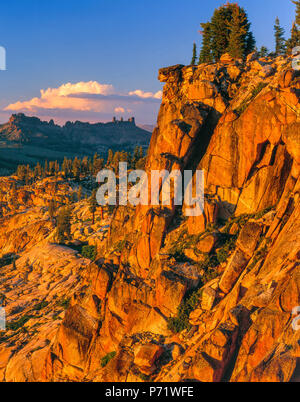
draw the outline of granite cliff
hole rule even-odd
[[[96,227],[86,232],[84,240],[97,245],[98,257],[94,264],[51,243],[51,225],[38,209],[36,223],[25,219],[33,207],[24,206],[23,218],[14,234],[15,245],[7,249],[7,243],[11,243],[10,229],[15,231],[14,216],[7,215],[1,228],[0,239],[5,252],[18,252],[21,257],[17,262],[12,280],[18,282],[23,295],[28,291],[29,279],[23,275],[24,270],[38,280],[45,271],[44,282],[58,274],[53,280],[59,292],[65,279],[75,274],[74,286],[66,290],[70,295],[70,307],[54,323],[48,318],[39,325],[36,334],[31,320],[26,321],[25,334],[13,333],[1,341],[0,366],[3,381],[143,381],[149,379],[156,381],[299,381],[300,333],[292,327],[294,307],[299,306],[300,270],[300,205],[299,201],[300,143],[300,75],[291,68],[291,59],[260,59],[253,52],[244,63],[224,55],[218,63],[187,67],[179,65],[159,70],[159,80],[165,83],[162,103],[156,127],[152,133],[145,170],[203,169],[205,174],[205,208],[203,216],[185,218],[184,207],[175,206],[173,202],[167,207],[118,207],[109,221],[109,231],[103,236]],[[73,233],[78,232],[84,204],[78,203]],[[4,263],[1,273],[3,286],[13,267]],[[22,297],[24,308],[32,309],[30,298]],[[58,257],[50,265],[45,256],[56,253]],[[30,239],[25,244],[21,243],[25,231]],[[44,232],[31,230],[34,225],[43,227]],[[54,296],[49,293],[46,300],[52,305]]]

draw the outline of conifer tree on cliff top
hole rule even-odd
[[[286,45],[288,55],[289,54],[291,53],[292,49],[296,47],[296,46],[300,46],[300,31],[297,26],[295,22],[294,21],[291,31],[291,38],[287,40]]]
[[[196,43],[194,43],[193,46],[193,54],[191,62],[191,65],[195,65],[196,64],[197,54],[197,50]]]
[[[300,0],[292,0],[292,3],[296,5],[296,11],[295,20],[292,27],[291,32],[291,37],[287,42],[287,52],[290,53],[293,48],[297,46],[300,46]]]
[[[278,16],[275,21],[274,29],[275,35],[275,42],[276,44],[275,53],[277,56],[281,55],[285,53],[286,46],[286,42],[284,38],[284,29],[280,26],[280,22]]]
[[[236,5],[233,10],[232,15],[232,19],[228,23],[228,27],[230,32],[229,36],[228,45],[228,51],[231,56],[235,58],[243,58],[247,47],[247,36],[250,24],[248,23],[246,14]]]
[[[202,46],[201,51],[199,57],[199,64],[212,62],[213,58],[211,48],[211,29],[209,21],[208,23],[201,23],[200,25],[202,29],[200,33],[202,36]]]
[[[300,28],[300,0],[292,0],[292,1],[296,6],[296,23]]]
[[[250,28],[251,24],[249,23],[247,14],[244,9],[240,7],[235,3],[227,3],[227,4],[216,9],[210,22],[200,25],[203,29],[202,33],[203,37],[202,48],[199,60],[199,62],[209,62],[211,57],[214,61],[218,61],[224,53],[230,53],[231,56],[235,58],[243,58],[255,49],[255,40]]]

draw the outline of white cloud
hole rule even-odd
[[[135,95],[141,98],[147,99],[149,98],[158,99],[162,99],[162,91],[159,91],[155,93],[149,92],[145,92],[141,90],[137,90],[129,92],[130,97],[131,96]]]
[[[114,109],[115,113],[125,113],[125,109],[122,107],[117,107]]]
[[[40,89],[40,96],[26,101],[19,101],[10,104],[3,109],[4,111],[15,112],[22,112],[34,115],[56,114],[60,111],[70,115],[71,112],[80,113],[81,119],[84,112],[88,116],[92,113],[108,116],[114,113],[135,114],[147,115],[147,110],[153,115],[153,111],[157,112],[158,106],[162,97],[162,90],[155,93],[151,92],[147,92],[139,89],[125,93],[118,93],[111,84],[102,84],[96,81],[90,81],[88,82],[66,83],[56,88]],[[152,116],[154,121],[156,116]]]

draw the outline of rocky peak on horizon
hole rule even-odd
[[[73,122],[67,121],[63,127],[55,124],[53,120],[47,121],[43,121],[37,117],[26,116],[24,113],[12,114],[12,115],[7,123],[0,125],[0,138],[4,140],[23,143],[28,143],[42,140],[46,142],[48,140],[52,142],[55,141],[71,142],[92,145],[118,145],[128,143],[148,144],[149,142],[151,133],[137,126],[136,126],[134,117],[128,119],[127,121],[114,119],[110,122],[104,123],[92,123],[77,121]]]

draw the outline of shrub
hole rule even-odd
[[[216,255],[218,263],[221,264],[227,261],[229,255],[231,251],[235,248],[237,239],[237,237],[235,234],[234,236],[226,235],[223,234],[221,241],[223,242],[223,246],[218,250]]]
[[[150,382],[151,378],[151,376],[141,373],[140,374],[139,376],[142,381],[146,382]]]
[[[190,330],[191,326],[189,320],[189,316],[192,311],[196,308],[199,303],[201,295],[201,290],[196,290],[188,295],[183,301],[178,308],[177,317],[170,317],[168,320],[168,329],[172,331],[173,333],[177,333],[181,332],[186,329]]]
[[[90,245],[86,245],[82,247],[81,254],[84,257],[89,259],[93,261],[95,261],[97,254],[97,247],[95,246]]]
[[[24,326],[33,316],[25,315],[18,320],[13,322],[7,323],[6,328],[8,330],[16,331],[20,328]]]
[[[251,100],[255,98],[267,85],[267,84],[268,83],[260,82],[255,89],[254,88],[251,94]]]
[[[252,90],[250,97],[244,100],[241,104],[236,110],[236,112],[240,115],[246,110],[250,102],[267,86],[267,83],[262,82],[258,84],[257,87]]]
[[[44,300],[44,301],[41,302],[37,304],[33,307],[34,310],[38,310],[38,311],[43,309],[48,306],[49,302],[48,302]]]
[[[63,298],[57,302],[57,306],[64,308],[66,311],[69,308],[70,304],[70,298]]]
[[[116,355],[116,354],[115,350],[114,352],[109,353],[101,359],[101,367],[105,367]]]

